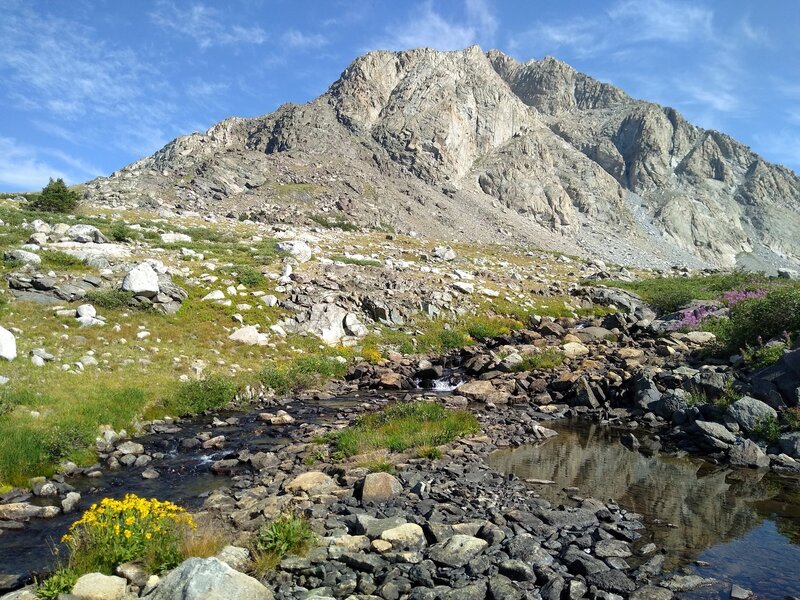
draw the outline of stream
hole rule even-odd
[[[666,554],[665,570],[683,570],[706,577],[714,577],[753,590],[760,599],[800,595],[800,481],[768,473],[716,466],[700,459],[656,453],[631,451],[618,442],[622,429],[558,419],[544,424],[560,433],[545,443],[495,451],[487,460],[494,469],[526,479],[551,480],[553,484],[534,484],[535,492],[555,504],[570,504],[569,495],[591,496],[607,502],[612,499],[625,509],[642,515],[647,526],[635,548],[651,542]],[[83,494],[79,512],[47,520],[33,519],[20,530],[4,530],[0,535],[0,582],[24,574],[20,582],[47,571],[54,565],[51,549],[75,519],[93,502],[107,496],[120,497],[127,493],[169,500],[196,510],[211,491],[236,482],[210,472],[213,461],[235,456],[242,450],[271,452],[287,448],[293,428],[346,421],[345,407],[353,407],[375,394],[370,393],[331,400],[294,402],[282,407],[297,419],[294,425],[270,426],[258,421],[259,409],[248,413],[219,413],[218,418],[237,417],[237,425],[211,428],[209,416],[182,421],[180,433],[150,435],[138,439],[148,454],[159,452],[165,456],[150,463],[162,476],[151,480],[141,478],[141,468],[105,471],[101,478],[75,477],[67,481]],[[182,449],[180,440],[206,430],[226,438],[224,450]],[[718,588],[702,588],[682,595],[687,598],[730,598]],[[447,384],[441,382],[433,389],[446,393]],[[37,503],[56,502],[43,498],[34,498]]]
[[[637,547],[651,542],[666,552],[665,570],[687,569],[693,574],[720,579],[751,590],[761,599],[772,598],[779,599],[800,594],[800,481],[759,471],[716,466],[697,458],[631,451],[619,442],[623,430],[576,421],[554,421],[546,424],[560,434],[543,444],[495,451],[487,461],[495,469],[527,479],[549,480],[555,483],[535,485],[538,494],[556,504],[569,503],[568,495],[591,496],[604,501],[613,500],[624,508],[642,515],[647,526]],[[730,598],[728,593],[720,594],[718,589],[702,587],[682,597],[691,598]],[[565,493],[564,488],[578,489]]]

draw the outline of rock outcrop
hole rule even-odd
[[[530,242],[640,265],[741,266],[771,270],[796,266],[800,257],[800,180],[790,169],[768,163],[730,136],[691,125],[674,109],[635,99],[552,58],[521,63],[502,53],[471,48],[446,53],[425,49],[396,52],[372,52],[355,60],[325,94],[305,105],[284,105],[272,114],[252,119],[228,118],[205,132],[178,138],[153,155],[87,185],[87,198],[100,203],[208,212],[272,222],[313,220],[415,231],[432,237]]]

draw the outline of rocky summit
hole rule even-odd
[[[768,163],[729,135],[691,125],[674,109],[629,97],[624,91],[585,75],[552,57],[521,63],[498,51],[485,52],[476,46],[450,53],[424,49],[396,52],[371,52],[355,60],[322,96],[304,105],[288,104],[261,118],[228,118],[202,133],[179,137],[154,154],[86,185],[86,199],[114,207],[148,207],[171,211],[208,213],[266,222],[341,224],[387,228],[446,240],[530,242],[575,254],[597,256],[623,264],[644,266],[743,267],[766,271],[796,266],[800,257],[800,179],[788,168]]]

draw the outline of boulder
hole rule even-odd
[[[11,332],[0,326],[0,358],[9,361],[14,360],[17,356],[16,338]]]
[[[770,459],[762,449],[754,442],[746,438],[742,443],[738,443],[732,446],[729,452],[729,459],[731,464],[735,466],[740,466],[758,468],[768,467],[770,463]]]
[[[419,550],[425,546],[426,540],[423,529],[419,525],[411,523],[407,523],[397,527],[386,530],[380,535],[380,539],[385,541],[391,544],[393,550]]]
[[[167,243],[172,243],[191,242],[192,238],[188,234],[172,232],[168,232],[160,234],[161,241],[166,244]]]
[[[764,421],[768,419],[777,419],[777,412],[772,408],[763,402],[749,396],[745,396],[730,405],[727,410],[727,414],[733,419],[747,432],[751,432]]]
[[[121,577],[104,575],[100,573],[90,573],[80,577],[73,588],[72,595],[78,599],[85,600],[121,600],[125,594],[126,590],[126,580]]]
[[[246,345],[266,345],[269,341],[269,336],[266,334],[260,333],[256,326],[245,326],[234,331],[228,338],[229,340]]]
[[[317,336],[330,345],[336,345],[346,334],[344,321],[348,314],[347,310],[333,304],[319,303],[312,306],[311,312],[307,321],[301,324],[304,330]]]
[[[158,275],[151,265],[147,263],[141,263],[129,271],[123,280],[121,288],[124,291],[131,292],[135,296],[141,296],[151,298],[159,294],[159,280]]]
[[[299,240],[280,241],[276,245],[276,251],[287,253],[299,262],[306,262],[311,259],[313,253],[309,245],[305,241]]]
[[[796,459],[800,458],[800,431],[796,431],[794,432],[786,433],[780,436],[779,440],[779,444],[783,452],[791,457]]]
[[[100,244],[107,243],[108,239],[95,227],[87,224],[77,224],[72,226],[65,232],[64,237],[65,237],[72,241],[82,243],[96,243]]]
[[[564,354],[567,358],[575,358],[589,354],[589,349],[583,344],[579,342],[568,342],[562,345],[562,350]]]
[[[218,600],[229,599],[244,600],[273,600],[273,593],[254,578],[237,571],[218,559],[213,557],[208,559],[189,558],[163,578],[152,594],[147,596],[148,600]]]
[[[329,476],[319,471],[310,471],[300,475],[284,486],[286,490],[293,493],[300,492],[305,492],[311,495],[319,494],[328,492],[338,487],[334,480]]]
[[[19,249],[13,249],[5,252],[3,256],[5,261],[16,261],[25,265],[30,265],[37,266],[41,264],[41,257],[35,253]]]
[[[361,494],[362,503],[381,503],[389,501],[401,492],[403,488],[401,483],[392,474],[381,472],[368,474],[364,479]]]
[[[444,566],[457,568],[462,567],[468,563],[474,558],[479,555],[488,547],[488,543],[484,540],[472,536],[460,534],[456,534],[444,542],[435,545],[430,548],[429,557],[435,562]]]

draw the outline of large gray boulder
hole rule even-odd
[[[16,338],[11,332],[0,326],[0,358],[9,361],[14,360],[17,356]]]
[[[4,255],[4,260],[9,261],[16,261],[25,265],[30,265],[37,266],[41,264],[41,257],[36,254],[35,253],[20,249],[13,249],[5,252]]]
[[[294,258],[299,262],[306,262],[312,258],[312,251],[309,245],[305,241],[299,240],[289,240],[276,243],[276,250],[280,252],[285,252]]]
[[[465,565],[471,560],[482,553],[488,546],[487,542],[479,538],[467,535],[458,534],[453,536],[444,542],[437,544],[430,549],[429,556],[434,562],[445,566],[457,568]]]
[[[791,406],[796,406],[800,400],[800,349],[796,349],[784,354],[778,362],[755,373],[752,378],[754,383],[766,387],[770,385],[777,389],[786,403]]]
[[[134,296],[155,297],[159,292],[159,276],[149,263],[141,263],[128,272],[123,280],[121,288],[123,291],[132,292]]]
[[[100,244],[109,242],[108,240],[96,227],[85,224],[77,224],[72,226],[66,231],[65,235],[69,240],[81,243],[96,243]]]
[[[745,396],[730,405],[727,410],[727,414],[732,418],[748,433],[752,431],[767,419],[777,419],[777,412],[772,408],[763,402],[749,396]]]
[[[166,575],[152,593],[145,597],[151,600],[273,600],[273,593],[257,580],[233,569],[222,561],[212,557],[206,559],[190,558]]]

